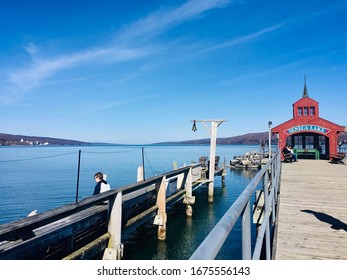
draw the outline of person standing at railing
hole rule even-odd
[[[94,178],[97,184],[95,186],[93,194],[94,195],[110,190],[110,186],[104,178],[104,174],[101,172],[97,172],[94,176]]]

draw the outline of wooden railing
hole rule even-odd
[[[188,207],[195,202],[192,193],[193,187],[206,183],[200,178],[204,178],[204,170],[200,164],[196,164],[177,169],[139,182],[102,193],[71,204],[0,226],[0,259],[88,259],[95,258],[101,254],[104,259],[121,259],[123,254],[122,233],[126,229],[152,219],[158,227],[158,239],[165,239],[166,233],[166,206],[182,199]]]

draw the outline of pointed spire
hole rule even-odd
[[[309,97],[307,88],[306,83],[306,74],[304,77],[304,87],[303,96],[301,97]]]

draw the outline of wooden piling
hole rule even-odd
[[[110,235],[109,243],[108,244],[108,248],[106,248],[104,252],[103,259],[107,259],[118,260],[123,257],[123,246],[121,243],[121,237],[122,215],[122,192],[118,192],[116,196],[113,203],[110,214],[109,222],[108,227],[108,232]]]
[[[154,222],[154,224],[158,225],[158,239],[161,240],[165,240],[166,238],[166,222],[167,218],[166,213],[166,182],[165,184],[166,177],[164,176],[161,181],[158,192],[157,199],[158,210]]]
[[[186,204],[186,215],[189,217],[191,217],[193,213],[192,205],[195,203],[195,198],[196,197],[192,196],[192,176],[193,178],[192,171],[193,173],[192,168],[190,168],[186,181],[185,188],[185,192],[186,190],[185,196],[183,200],[183,203]]]

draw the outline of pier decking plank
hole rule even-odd
[[[339,164],[332,164],[327,161],[319,160],[300,160],[299,162],[282,164],[282,173],[280,193],[279,216],[276,240],[275,241],[274,259],[281,260],[303,260],[326,259],[336,260],[341,259],[347,260],[347,165]]]

